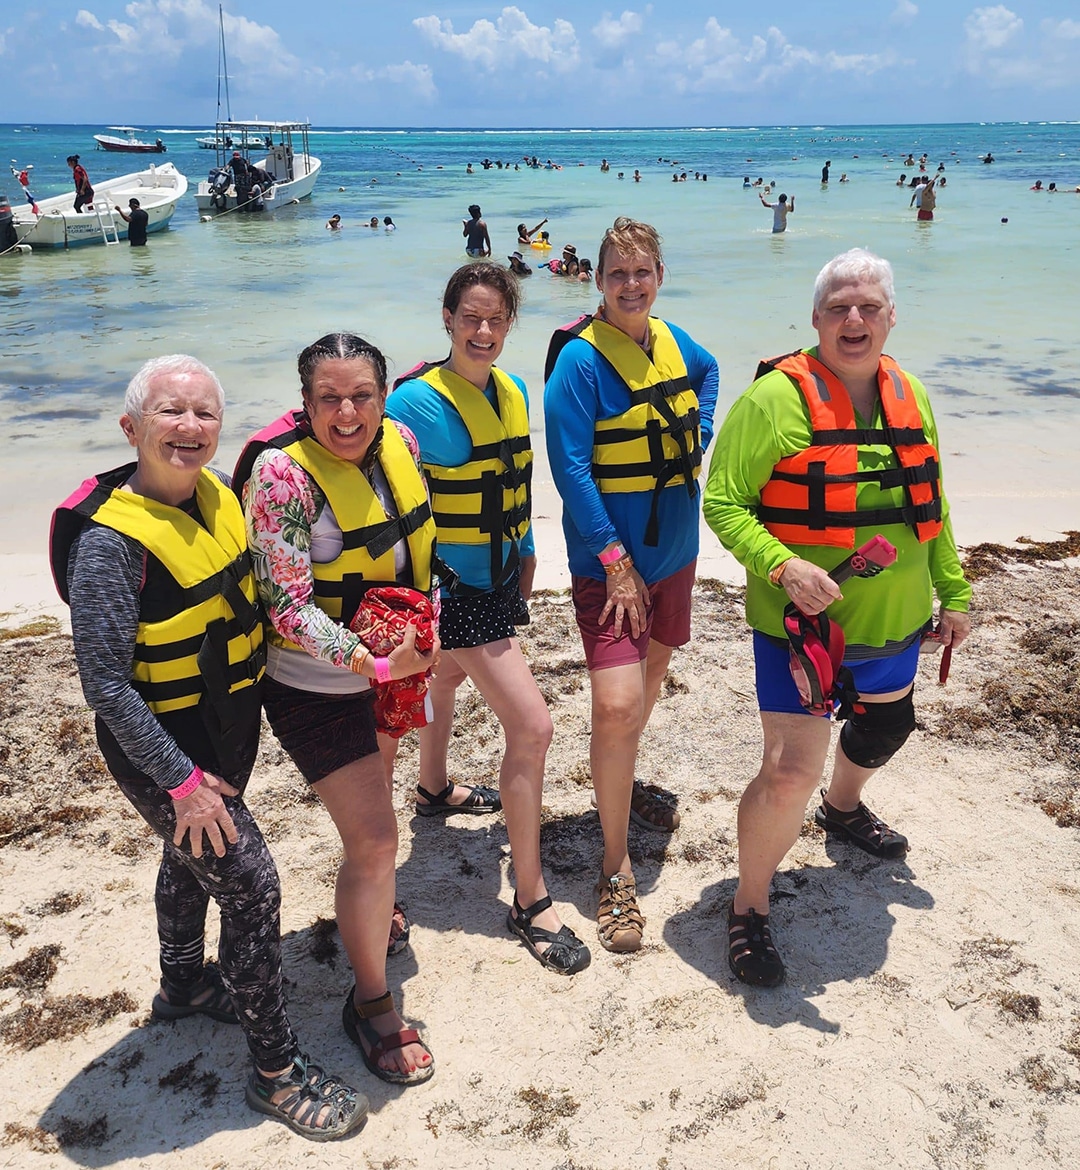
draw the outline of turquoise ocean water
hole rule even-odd
[[[888,351],[927,382],[938,414],[958,530],[967,540],[1080,526],[1077,424],[1080,419],[1080,252],[1080,123],[593,131],[314,131],[310,142],[324,169],[312,200],[268,218],[232,216],[201,224],[190,193],[167,230],[142,249],[93,247],[0,258],[0,420],[8,437],[0,506],[7,551],[40,551],[50,507],[81,478],[124,459],[117,424],[124,384],[144,358],[167,352],[191,351],[218,371],[229,406],[219,464],[229,467],[246,434],[299,400],[294,356],[305,344],[333,328],[359,331],[383,347],[397,372],[446,352],[438,303],[447,274],[462,261],[461,221],[470,202],[481,203],[500,262],[515,248],[515,224],[548,218],[552,239],[595,259],[598,237],[617,214],[652,221],[664,236],[668,275],[655,311],[683,326],[717,355],[722,370],[721,411],[749,383],[759,358],[811,343],[810,304],[813,275],[833,254],[863,244],[893,261],[899,318]],[[95,126],[0,127],[2,158],[33,165],[33,191],[42,198],[71,188],[65,155],[79,151],[93,181],[141,168],[144,162],[94,150]],[[542,357],[552,328],[595,306],[596,291],[536,272],[526,285],[525,307],[500,363],[525,377],[532,392],[539,450]],[[894,186],[907,152],[928,153],[930,174],[944,161],[947,181],[933,224],[916,224],[907,189]],[[195,146],[195,130],[148,127],[146,137],[161,133],[171,161],[196,185],[214,158]],[[741,182],[760,175],[797,200],[786,235],[771,235],[771,215]],[[390,214],[399,227],[393,235],[365,227],[369,217]],[[512,170],[528,154],[563,168]],[[1034,180],[1054,181],[1069,193],[1030,193]],[[336,211],[347,226],[333,235],[322,225]],[[511,163],[510,169],[481,169],[483,157]],[[832,183],[818,182],[824,160],[832,160]],[[0,186],[14,200],[22,197],[12,177]],[[685,184],[670,181],[674,169],[690,172]]]

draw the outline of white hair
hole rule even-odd
[[[181,374],[192,374],[201,375],[209,379],[217,395],[219,411],[224,412],[224,391],[217,376],[203,363],[192,356],[184,354],[171,354],[147,360],[139,369],[128,384],[125,396],[124,412],[135,419],[142,417],[152,381],[160,375]]]
[[[846,282],[865,281],[879,285],[891,306],[895,304],[893,270],[888,261],[863,248],[854,248],[835,257],[826,264],[817,275],[814,286],[813,307],[816,312],[820,307],[822,302],[835,286]]]

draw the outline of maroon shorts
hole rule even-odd
[[[646,660],[650,639],[670,647],[683,646],[690,641],[691,619],[691,600],[696,571],[696,559],[682,569],[649,587],[650,602],[647,608],[645,625],[637,639],[632,636],[629,621],[624,618],[621,637],[614,637],[614,612],[608,616],[603,627],[599,626],[599,617],[607,601],[606,581],[577,576],[572,576],[572,598],[589,670],[636,664]]]
[[[933,220],[934,216],[932,211],[927,209],[919,209],[917,213],[917,219],[923,221]]]

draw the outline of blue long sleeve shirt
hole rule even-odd
[[[683,483],[662,490],[659,501],[659,546],[645,546],[644,536],[652,504],[652,492],[601,493],[592,474],[595,422],[622,415],[629,407],[629,391],[611,364],[587,341],[574,338],[562,350],[545,388],[544,402],[547,449],[552,476],[563,502],[563,526],[571,574],[603,580],[605,575],[597,555],[617,539],[625,546],[646,584],[653,584],[684,568],[698,555],[700,489],[691,496]],[[702,448],[710,444],[719,386],[719,368],[714,357],[679,328],[667,322],[685,363],[690,383],[699,400]]]
[[[423,463],[457,468],[467,462],[472,450],[472,441],[464,421],[448,400],[425,381],[413,378],[403,383],[388,396],[385,411],[387,416],[408,426],[418,440]],[[438,543],[439,556],[460,575],[463,584],[485,590],[492,588],[489,545],[485,544],[468,545],[445,542],[440,536]],[[531,527],[520,542],[519,551],[522,556],[533,556],[536,550]],[[497,410],[497,394],[492,380],[483,392],[491,406]],[[524,381],[513,375],[509,375],[522,392],[528,411],[528,394]],[[504,558],[509,552],[510,540],[504,542]]]

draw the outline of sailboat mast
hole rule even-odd
[[[221,90],[222,88],[222,46],[221,37],[219,31],[218,59],[217,66],[217,108],[216,121],[220,123]],[[220,10],[219,12],[219,21],[220,19]]]
[[[231,111],[231,104],[229,96],[228,73],[223,21],[223,8],[219,3],[220,60],[223,68],[219,77],[219,121],[220,119],[220,84],[221,76],[224,77],[228,121],[232,122]]]

